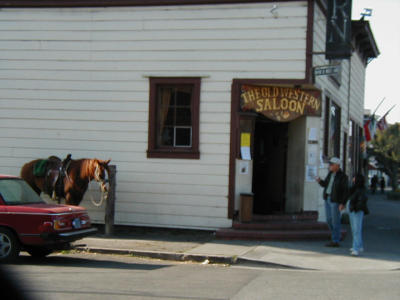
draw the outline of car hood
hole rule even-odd
[[[65,213],[75,213],[84,212],[87,210],[84,208],[79,206],[61,205],[53,204],[39,203],[37,204],[27,204],[21,205],[7,206],[7,211],[10,212],[14,212],[37,213],[56,214]]]

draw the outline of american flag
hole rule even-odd
[[[386,119],[386,115],[379,119],[379,121],[377,123],[377,128],[381,131],[387,130],[388,126]]]

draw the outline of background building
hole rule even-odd
[[[340,156],[349,175],[359,168],[359,146],[362,125],[365,69],[369,60],[379,55],[368,21],[352,21],[353,52],[349,59],[333,62],[325,59],[327,8],[325,1],[227,1],[223,0],[151,1],[115,1],[112,7],[107,1],[11,1],[0,1],[0,58],[0,154],[1,158],[0,173],[18,174],[23,163],[34,158],[72,153],[73,158],[87,157],[110,158],[117,167],[117,196],[115,220],[118,224],[211,229],[231,226],[233,217],[238,209],[240,193],[254,191],[254,210],[255,214],[300,213],[306,211],[322,212],[321,189],[311,178],[315,175],[324,176],[326,159],[331,156]],[[314,76],[314,67],[332,64],[340,65],[340,71],[333,76]],[[270,110],[264,99],[278,97],[273,91],[281,94],[275,116],[266,117],[261,110]],[[256,93],[253,99],[263,101],[263,109],[244,106],[245,92]],[[83,204],[90,208],[94,220],[103,221],[102,209],[91,207],[89,194]],[[243,160],[242,148],[250,147],[250,161]],[[294,117],[290,122],[277,122],[270,119],[287,120]]]

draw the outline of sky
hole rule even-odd
[[[368,64],[366,74],[365,97],[365,108],[375,110],[381,100],[386,96],[385,100],[376,112],[377,115],[384,115],[393,105],[397,104],[387,117],[387,121],[390,123],[400,122],[400,24],[400,0],[353,0],[352,15],[352,19],[356,20],[361,18],[360,13],[366,8],[373,8],[372,17],[366,17],[366,20],[370,21],[370,25],[380,52],[379,56]]]

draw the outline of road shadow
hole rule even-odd
[[[187,242],[204,243],[214,239],[216,234],[212,231],[200,230],[184,229],[164,228],[142,227],[138,226],[134,226],[114,225],[114,234],[109,237],[104,234],[104,225],[100,224],[93,224],[98,230],[98,234],[95,235],[95,237],[103,238],[120,239],[136,239],[152,241],[179,242]]]
[[[364,218],[363,233],[365,252],[360,255],[360,258],[394,262],[400,262],[400,251],[397,250],[400,248],[400,201],[396,201],[388,200],[385,195],[377,194],[373,195],[369,194],[368,206],[371,213]],[[254,247],[257,246],[264,246],[273,248],[280,252],[286,250],[290,250],[304,257],[322,256],[326,255],[345,256],[350,256],[349,250],[352,246],[351,226],[343,223],[342,228],[347,230],[346,238],[340,244],[340,248],[330,248],[324,246],[328,241],[317,241],[313,240],[305,241],[246,241],[240,240],[236,241],[214,240],[213,243],[225,245]],[[253,253],[255,258],[257,258],[257,252]],[[263,254],[261,250],[260,254],[260,258]]]
[[[35,258],[28,255],[22,255],[15,261],[7,264],[3,264],[4,267],[9,266],[21,265],[42,266],[52,266],[76,268],[93,268],[95,269],[100,268],[109,269],[140,270],[147,271],[158,270],[164,268],[171,267],[167,264],[154,264],[138,263],[124,262],[112,260],[100,259],[92,255],[88,258],[76,257],[60,255],[51,255],[47,257],[43,258]]]

